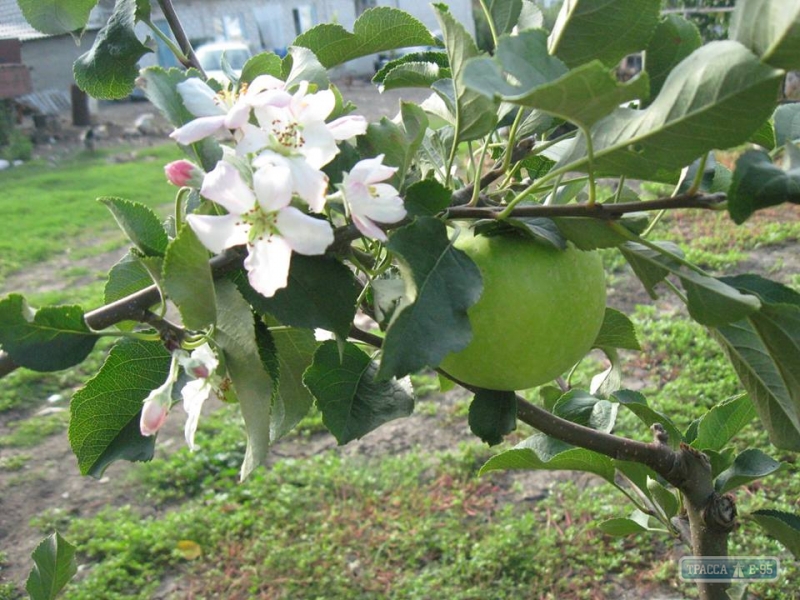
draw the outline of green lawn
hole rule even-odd
[[[177,147],[169,145],[135,151],[135,159],[131,161],[131,151],[100,152],[91,155],[83,153],[54,167],[46,161],[38,161],[0,173],[0,186],[4,190],[0,200],[5,234],[0,237],[0,284],[10,272],[44,261],[65,250],[84,255],[108,250],[109,245],[119,245],[122,235],[109,238],[112,232],[119,231],[108,210],[95,200],[104,196],[116,196],[144,203],[153,208],[170,206],[176,190],[166,182],[162,165],[179,157]]]

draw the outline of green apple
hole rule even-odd
[[[462,233],[455,245],[469,256],[479,268],[483,279],[483,292],[478,302],[467,311],[474,336],[465,350],[447,355],[440,366],[448,374],[465,383],[494,390],[521,390],[547,383],[566,372],[591,349],[604,319],[606,295],[604,271],[598,252],[585,252],[570,246],[564,251],[542,245],[522,236],[474,236]]]

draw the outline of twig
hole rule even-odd
[[[185,64],[186,67],[193,67],[197,69],[205,76],[204,71],[183,28],[182,24],[175,10],[171,0],[158,0],[158,3],[173,34],[181,50],[188,60],[188,64]]]

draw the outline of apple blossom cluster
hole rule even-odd
[[[233,246],[246,245],[247,255],[244,264],[252,288],[268,298],[286,286],[292,253],[322,256],[334,241],[333,226],[323,213],[329,198],[329,179],[322,169],[340,152],[336,143],[365,133],[368,125],[363,117],[348,115],[326,122],[336,106],[335,94],[330,90],[309,91],[309,83],[303,82],[291,93],[283,80],[262,74],[235,94],[229,91],[216,92],[199,78],[190,78],[176,86],[185,106],[196,118],[173,132],[170,137],[182,144],[191,144],[225,129],[233,135],[234,148],[223,147],[223,157],[211,171],[202,175],[200,190],[202,196],[225,209],[224,215],[190,214],[186,220],[202,243],[215,254]],[[384,165],[381,156],[360,161],[344,178],[341,191],[347,215],[363,235],[386,242],[386,236],[376,223],[395,223],[407,216],[402,200],[393,186],[383,182],[395,173],[395,168]],[[177,185],[190,185],[198,180],[198,168],[187,161],[178,161],[166,166],[167,178]]]

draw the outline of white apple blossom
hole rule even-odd
[[[349,216],[360,232],[368,237],[386,242],[388,237],[375,223],[395,223],[402,220],[407,214],[398,192],[392,185],[380,182],[388,180],[398,169],[383,164],[384,154],[372,158],[359,161],[349,173],[345,174],[341,188]]]
[[[189,448],[193,451],[197,449],[195,438],[200,416],[204,402],[213,394],[219,383],[218,379],[215,375],[219,362],[212,348],[206,343],[194,350],[190,355],[184,354],[179,358],[179,362],[191,380],[184,385],[181,391],[184,409],[187,414],[187,418],[185,426],[185,437]]]
[[[178,375],[178,362],[180,354],[186,353],[179,350],[172,354],[169,372],[166,381],[159,387],[151,391],[144,401],[140,418],[140,431],[142,435],[148,437],[156,434],[159,429],[163,426],[172,404],[172,391]]]
[[[329,222],[308,215],[290,205],[292,197],[292,179],[289,167],[278,162],[262,166],[253,174],[253,190],[245,181],[237,169],[227,161],[220,161],[213,170],[206,175],[200,193],[225,208],[229,214],[220,216],[191,214],[187,216],[187,221],[203,244],[210,250],[217,253],[233,246],[247,244],[248,255],[244,262],[250,283],[254,289],[269,298],[287,284],[291,253],[295,252],[305,255],[322,255],[333,242],[333,231]]]
[[[228,90],[217,92],[199,78],[190,78],[176,86],[187,110],[198,118],[193,120],[174,131],[169,137],[182,144],[191,144],[211,135],[222,129],[235,130],[241,129],[249,120],[253,103],[257,97],[262,96],[261,101],[268,101],[269,96],[283,88],[284,82],[271,76],[265,75],[257,77],[250,85],[244,85],[238,94]]]

